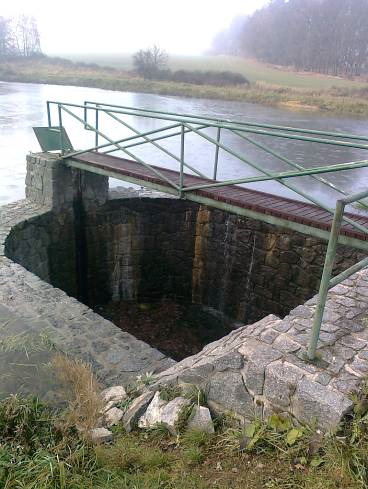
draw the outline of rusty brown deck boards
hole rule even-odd
[[[328,212],[315,205],[234,185],[223,187],[207,188],[193,191],[193,193],[218,201],[295,222],[308,226],[325,230],[330,230],[333,216]],[[91,168],[101,169],[121,175],[133,177],[143,182],[145,181],[163,185],[168,185],[164,178],[157,175],[150,169],[134,161],[101,153],[89,152],[73,157],[73,160],[88,164]],[[349,224],[343,224],[341,231],[344,235],[366,241],[368,236]],[[193,175],[185,174],[184,181],[185,186],[199,185],[214,182]],[[151,166],[163,175],[179,185],[179,172],[155,166]],[[360,224],[368,227],[368,216],[345,214]]]

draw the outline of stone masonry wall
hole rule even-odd
[[[191,302],[192,267],[193,269],[195,222],[197,210],[195,205],[170,198],[155,198],[153,193],[149,198],[142,197],[141,193],[130,193],[127,198],[110,200],[93,215],[88,215],[87,228],[88,280],[89,300],[92,305],[120,299],[144,302],[158,301],[166,296],[178,301]]]
[[[47,155],[47,159],[42,155],[27,155],[26,195],[28,200],[20,204],[21,208],[38,206],[39,211],[34,213],[29,218],[20,211],[17,219],[13,222],[5,243],[5,255],[23,266],[54,286],[60,288],[75,297],[81,297],[81,274],[83,270],[81,251],[84,234],[84,217],[87,212],[93,214],[95,208],[106,201],[108,193],[108,178],[68,168],[52,155]]]
[[[178,300],[191,301],[221,312],[224,316],[243,322],[250,323],[269,314],[274,314],[283,317],[293,308],[307,300],[317,292],[322,271],[327,244],[320,240],[292,231],[169,197],[158,197],[154,193],[126,192],[122,199],[116,190],[114,199],[87,215],[88,271],[89,304],[97,304],[120,299],[148,302],[168,297]],[[338,273],[359,260],[364,255],[359,251],[340,246],[338,250],[334,273]]]
[[[73,219],[70,213],[60,213],[57,220],[52,212],[48,211],[32,217],[13,226],[12,230],[6,242],[5,251],[6,255],[52,285],[60,288],[70,295],[77,297],[78,291],[76,277],[76,263]]]
[[[229,214],[215,209],[200,207],[196,219],[195,252],[193,267],[192,294],[193,302],[206,305],[222,311],[226,316],[250,323],[270,314],[275,314],[283,318],[293,308],[309,299],[318,291],[327,245],[324,241],[289,230],[258,221]],[[339,245],[334,270],[336,275],[364,257],[362,252]]]

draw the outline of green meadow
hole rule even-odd
[[[185,69],[190,70],[203,70],[203,66],[207,70],[229,71],[241,73],[248,78],[251,83],[262,82],[272,85],[278,85],[288,87],[321,90],[331,89],[332,87],[357,88],[367,86],[367,83],[359,82],[335,77],[316,74],[294,72],[268,65],[255,60],[223,55],[215,56],[189,56],[169,55],[169,68],[173,70]],[[132,59],[132,54],[125,53],[119,54],[72,54],[64,53],[59,56],[78,62],[95,63],[99,65],[111,67],[124,70],[130,70],[133,68]]]

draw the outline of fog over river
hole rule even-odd
[[[47,125],[46,100],[53,100],[81,104],[87,100],[158,110],[214,117],[332,131],[353,133],[368,136],[367,120],[338,117],[314,112],[300,112],[240,102],[186,98],[139,93],[119,92],[90,88],[0,82],[0,205],[24,197],[24,182],[26,169],[25,158],[28,151],[40,151],[31,127]],[[251,135],[253,139],[267,144],[274,150],[307,167],[368,159],[367,151],[273,138],[272,142],[267,138]],[[214,156],[214,147],[195,135],[188,135],[186,147],[186,161],[193,164],[203,172],[211,175]],[[284,171],[290,169],[286,164],[264,154],[235,135],[224,135],[223,142],[252,161],[262,164],[263,168]],[[327,175],[330,180],[349,191],[357,191],[368,187],[368,168]],[[258,174],[220,149],[218,178],[239,178]],[[75,148],[86,148],[93,145],[93,133],[83,130],[80,125],[65,116],[64,124]],[[316,197],[332,203],[338,195],[309,177],[303,177],[289,182],[309,191]],[[134,153],[150,163],[177,169],[177,163],[168,159],[164,154],[148,145],[134,148]],[[265,182],[251,185],[253,188],[294,198],[299,198],[296,194],[275,182]],[[127,121],[144,132],[168,123],[133,117],[128,117]],[[132,134],[106,119],[101,119],[101,130],[117,138]],[[163,140],[162,144],[173,152],[180,153],[178,137],[175,141]],[[110,186],[123,183],[111,180]],[[214,132],[208,131],[209,135],[214,136]]]

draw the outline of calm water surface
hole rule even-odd
[[[312,112],[297,112],[246,103],[201,99],[194,99],[148,94],[108,91],[100,89],[0,82],[0,205],[24,197],[25,157],[29,151],[40,151],[31,127],[46,125],[46,100],[56,100],[81,104],[85,99],[150,109],[267,123],[342,132],[349,132],[368,136],[368,120],[334,117]],[[280,153],[307,167],[367,159],[367,153],[363,151],[280,139],[268,140],[259,136],[251,137],[265,143]],[[201,169],[203,173],[212,174],[214,151],[213,146],[194,134],[187,137],[186,160]],[[263,153],[234,135],[226,135],[223,142],[264,168],[283,171],[290,169],[285,164]],[[368,187],[368,169],[360,169],[327,176],[330,180],[350,191],[361,190]],[[219,169],[219,178],[238,178],[258,174],[220,150]],[[289,180],[289,182],[327,202],[335,201],[337,194],[309,177]],[[93,133],[82,130],[79,124],[65,116],[64,124],[76,149],[94,145]],[[154,164],[177,169],[177,165],[157,149],[142,146],[134,149],[135,154]],[[274,182],[251,184],[252,188],[296,198],[300,198],[293,192]],[[117,138],[132,134],[107,118],[100,121],[100,127]],[[160,125],[158,121],[128,117],[127,122],[141,130],[149,130]],[[179,139],[165,140],[162,145],[179,155]],[[111,180],[110,185],[115,186],[118,182]]]

